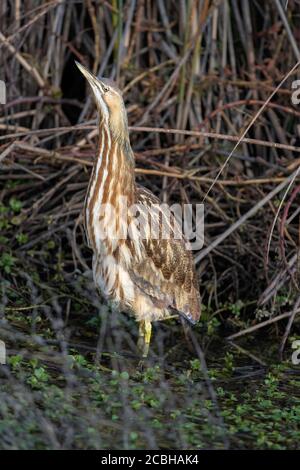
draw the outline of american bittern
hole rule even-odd
[[[108,79],[98,79],[80,64],[75,62],[91,86],[98,111],[99,140],[97,154],[89,184],[84,207],[85,227],[89,244],[93,251],[93,273],[94,281],[104,297],[119,311],[126,311],[134,315],[139,323],[139,337],[138,346],[144,358],[148,355],[152,327],[150,322],[169,318],[174,314],[181,315],[194,324],[200,317],[200,298],[198,284],[192,254],[187,248],[180,229],[178,224],[165,207],[161,207],[159,199],[150,191],[135,183],[134,155],[130,145],[126,110],[120,90]],[[133,222],[133,207],[138,208],[140,231]],[[162,231],[163,224],[169,228],[169,237],[163,236]]]

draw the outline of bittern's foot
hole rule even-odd
[[[149,348],[151,337],[152,326],[150,321],[145,320],[140,322],[139,331],[139,336],[137,346],[140,353],[143,359],[147,358],[149,352]]]
[[[139,373],[143,373],[146,370],[147,366],[147,359],[145,358],[141,359],[140,359],[137,365],[137,369],[136,369]]]

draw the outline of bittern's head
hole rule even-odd
[[[101,122],[108,127],[111,132],[117,137],[127,137],[128,135],[127,115],[121,91],[118,88],[111,80],[104,78],[97,78],[82,65],[75,61],[77,66],[87,80],[91,87],[98,110],[100,119]]]

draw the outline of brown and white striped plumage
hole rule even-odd
[[[99,80],[78,63],[77,65],[91,84],[99,114],[99,141],[97,153],[86,197],[84,211],[86,232],[89,243],[93,251],[93,274],[95,283],[106,299],[110,300],[117,309],[133,313],[138,321],[147,321],[162,320],[177,311],[192,322],[198,321],[200,314],[200,298],[196,273],[191,252],[186,249],[186,240],[174,238],[174,233],[178,226],[173,216],[169,219],[172,235],[170,239],[152,238],[153,220],[159,231],[165,218],[171,215],[163,209],[156,210],[161,201],[148,190],[136,184],[134,173],[134,156],[130,146],[125,106],[120,91],[105,79]],[[122,239],[110,237],[109,232],[112,227],[119,229],[128,225],[134,218],[131,209],[124,211],[123,203],[125,197],[128,209],[135,204],[139,204],[139,219],[146,236],[137,238],[127,236]],[[114,210],[115,217],[112,223],[111,214],[102,208],[109,204]],[[151,214],[151,228],[149,217],[149,209]]]

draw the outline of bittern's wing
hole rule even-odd
[[[179,230],[179,227],[173,215],[171,217],[171,235],[169,239],[147,237],[143,240],[144,250],[144,256],[141,258],[136,257],[133,264],[131,276],[135,283],[142,291],[153,299],[154,303],[162,307],[176,310],[192,322],[196,322],[200,316],[200,309],[201,305],[198,282],[191,251],[186,249],[186,242],[184,238],[178,239],[174,238],[175,229]],[[136,202],[150,207],[154,205],[156,207],[162,203],[149,191],[141,187],[137,187]],[[157,214],[156,222],[161,225],[163,215],[161,212]]]

